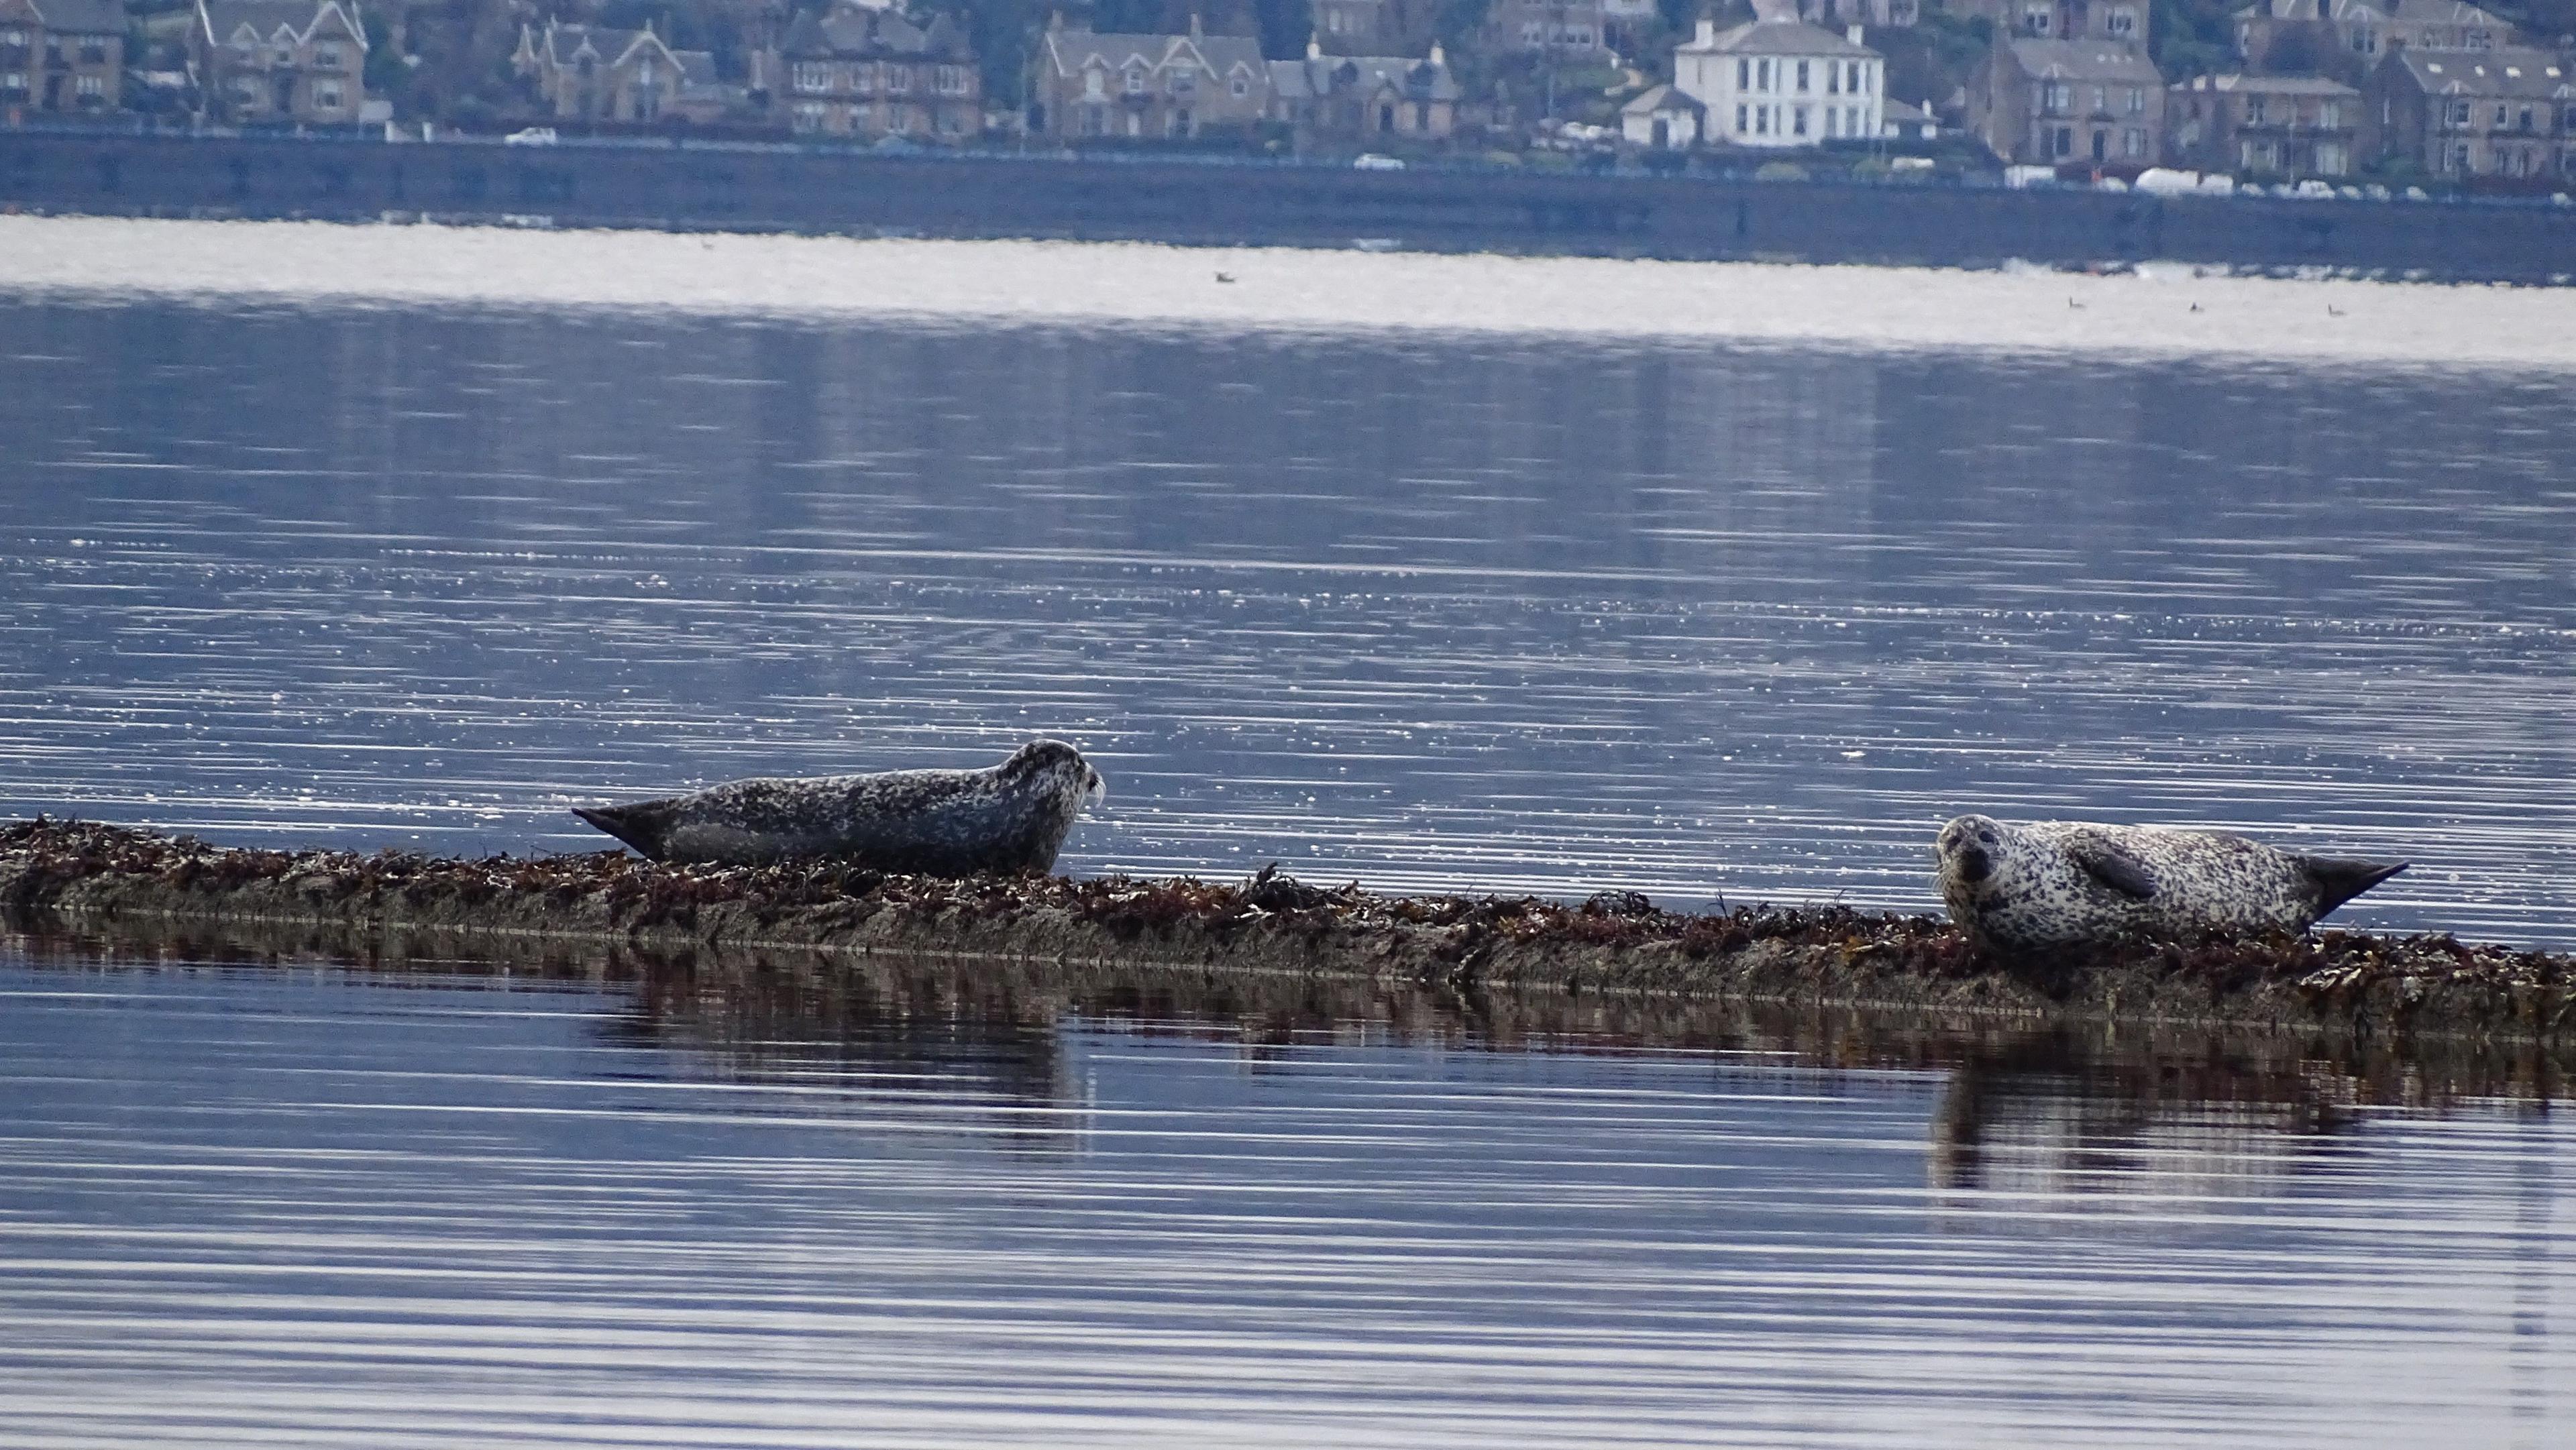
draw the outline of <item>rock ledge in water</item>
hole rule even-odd
[[[49,920],[130,933],[154,923],[267,923],[343,931],[352,943],[383,937],[507,938],[1069,964],[1115,963],[1221,972],[1313,975],[1536,991],[1654,994],[1784,1004],[1924,1008],[2010,1018],[2231,1024],[2552,1040],[2576,1034],[2576,957],[2466,945],[2444,935],[2391,938],[2335,931],[2205,944],[2153,943],[2079,960],[2010,965],[1983,958],[1943,920],[1821,908],[1748,907],[1706,916],[1665,912],[1635,893],[1605,893],[1578,907],[1531,898],[1395,897],[1309,886],[1271,868],[1239,886],[1176,880],[899,877],[827,862],[753,867],[662,866],[621,852],[465,861],[412,855],[229,849],[130,828],[42,819],[0,827],[0,912],[25,925]]]

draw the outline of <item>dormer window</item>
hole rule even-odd
[[[1140,66],[1126,70],[1124,77],[1124,88],[1126,93],[1132,95],[1142,95],[1145,91],[1146,74]]]
[[[2127,38],[2135,35],[2137,28],[2137,17],[2134,9],[2125,6],[2112,10],[2108,18],[2107,25],[2108,33],[2114,37]]]
[[[1239,70],[1230,77],[1229,86],[1230,93],[1234,98],[1241,99],[1249,95],[1249,77]]]

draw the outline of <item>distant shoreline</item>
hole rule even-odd
[[[1944,921],[1830,909],[1747,908],[1715,915],[1666,913],[1637,897],[1569,906],[1526,898],[1382,897],[1350,887],[1328,892],[1278,876],[1242,882],[897,877],[829,863],[732,870],[659,865],[619,853],[461,861],[407,855],[239,850],[114,826],[41,820],[0,827],[0,916],[20,925],[181,933],[194,926],[301,928],[357,957],[389,943],[507,943],[810,954],[827,962],[896,956],[1012,970],[1137,968],[1242,977],[1305,977],[1419,987],[1702,1000],[1764,1006],[1879,1010],[2038,1027],[2088,1023],[2226,1027],[2551,1044],[2576,1040],[2576,956],[2469,946],[2441,936],[2391,938],[2333,931],[2196,947],[2150,946],[2079,963],[2010,968],[1979,957]]]
[[[78,215],[370,221],[387,218],[692,232],[1143,242],[1191,246],[1368,247],[1430,253],[1976,268],[2016,262],[2078,270],[2151,260],[2270,273],[2544,285],[2576,282],[2576,206],[2531,203],[2176,196],[2085,189],[1425,169],[1390,171],[1331,166],[1214,164],[1180,158],[1068,159],[1053,156],[904,154],[722,145],[515,146],[307,139],[287,135],[0,131],[0,209]]]

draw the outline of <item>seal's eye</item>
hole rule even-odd
[[[1982,828],[1976,833],[1981,844],[1990,846],[1994,844],[1996,839],[1994,833],[1990,830]]]

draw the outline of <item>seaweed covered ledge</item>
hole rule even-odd
[[[352,942],[387,933],[726,948],[793,948],[835,955],[1180,967],[1219,973],[1299,974],[1527,991],[1647,994],[1810,1006],[1909,1007],[2027,1020],[2201,1023],[2542,1040],[2576,1037],[2576,957],[2464,944],[2446,936],[2384,937],[2335,931],[2198,945],[2152,944],[2092,958],[2014,965],[1985,959],[1943,920],[1832,909],[1751,907],[1707,915],[1662,912],[1636,895],[1608,894],[1576,907],[1532,898],[1385,897],[1350,887],[1326,891],[1269,871],[1239,884],[1024,876],[949,880],[884,874],[832,863],[717,868],[658,864],[620,853],[454,861],[409,854],[241,850],[111,825],[41,819],[0,827],[0,910],[13,924],[141,928],[223,922],[310,926],[346,932]]]

